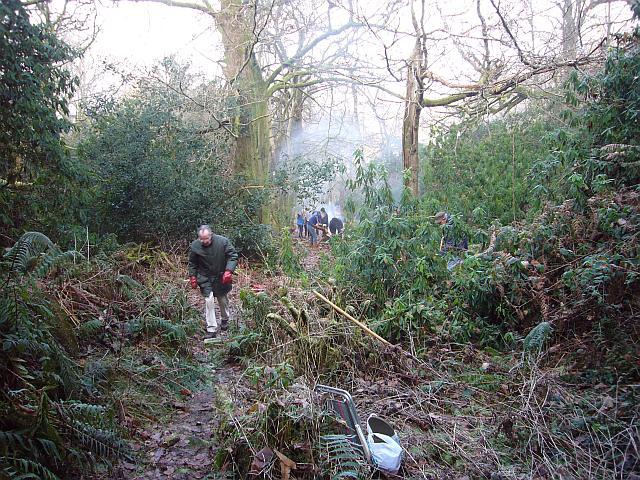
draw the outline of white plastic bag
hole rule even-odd
[[[369,432],[367,438],[368,445],[371,455],[371,459],[376,468],[386,473],[397,475],[401,465],[403,454],[402,448],[394,438],[381,433]]]
[[[368,435],[367,439],[372,462],[377,468],[384,472],[392,474],[396,474],[400,467],[403,457],[403,451],[400,445],[400,439],[393,426],[380,417],[373,414],[367,418],[367,425]]]

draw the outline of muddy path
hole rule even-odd
[[[208,479],[219,478],[219,466],[214,463],[219,447],[216,437],[220,413],[216,406],[216,391],[221,388],[234,399],[239,415],[251,393],[243,377],[243,367],[228,362],[224,353],[227,341],[240,326],[241,316],[239,295],[240,289],[256,287],[270,292],[278,283],[278,278],[268,277],[242,261],[234,279],[234,288],[229,295],[231,313],[230,330],[218,336],[214,343],[206,344],[199,338],[193,338],[190,343],[191,355],[205,371],[207,379],[196,391],[185,391],[182,399],[166,399],[170,404],[172,413],[162,419],[139,428],[130,441],[133,455],[131,459],[120,461],[109,474],[89,477],[93,480],[122,479],[143,480],[147,479],[164,480]],[[306,239],[300,240],[294,237],[295,247],[304,268],[312,274],[318,267],[320,254],[329,250],[327,243],[312,249]],[[200,311],[204,308],[204,302],[198,291],[188,289],[189,305]],[[205,333],[205,324],[203,318],[201,334]],[[216,302],[216,313],[219,318],[219,309]]]

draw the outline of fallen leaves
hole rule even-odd
[[[277,450],[275,450],[276,455],[280,461],[281,475],[281,480],[289,480],[290,475],[290,471],[296,469],[296,463],[283,454]]]

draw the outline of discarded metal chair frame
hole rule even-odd
[[[352,431],[350,434],[355,435],[362,449],[365,458],[368,463],[371,463],[371,455],[366,437],[362,429],[361,422],[352,397],[348,391],[341,389],[319,384],[314,389],[314,391],[328,393],[335,395],[340,396],[342,400],[330,399],[327,402],[331,407],[346,423],[348,428]]]

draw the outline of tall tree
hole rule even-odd
[[[421,17],[419,23],[416,17],[413,0],[410,3],[412,25],[415,33],[415,40],[413,49],[407,65],[406,91],[402,133],[403,168],[410,172],[406,185],[414,195],[418,195],[419,188],[418,184],[419,162],[419,138],[420,116],[423,108],[424,92],[424,73],[426,66],[426,36],[424,28],[425,1],[421,0]]]
[[[569,68],[574,68],[594,62],[602,57],[597,45],[581,55],[574,55],[566,51],[559,55],[542,55],[535,51],[523,48],[510,21],[505,16],[503,9],[497,0],[489,0],[492,7],[495,25],[491,27],[481,9],[481,0],[476,0],[476,10],[480,34],[475,40],[480,43],[479,56],[459,45],[451,31],[450,36],[461,54],[462,59],[468,63],[476,73],[475,80],[464,82],[449,79],[433,70],[427,63],[429,48],[435,48],[436,44],[424,30],[425,0],[419,2],[420,9],[419,16],[413,7],[417,0],[410,0],[414,42],[412,52],[406,64],[407,71],[405,105],[403,123],[403,164],[410,172],[405,185],[416,195],[420,194],[418,190],[419,170],[418,145],[421,112],[426,108],[445,107],[463,107],[465,112],[472,115],[493,114],[510,109],[527,98],[534,89],[542,86],[551,80],[556,72]],[[490,43],[498,45],[500,50],[498,55],[492,55]],[[438,95],[443,90],[448,93]]]
[[[137,1],[149,1],[203,12],[210,16],[221,36],[223,47],[223,73],[233,92],[230,102],[233,111],[231,124],[236,143],[235,162],[235,172],[246,177],[258,186],[268,185],[269,164],[272,158],[271,136],[271,121],[269,109],[269,99],[280,90],[306,87],[325,81],[326,72],[318,69],[310,53],[324,42],[344,35],[355,27],[356,23],[349,19],[339,26],[334,27],[327,25],[320,31],[306,32],[292,51],[285,50],[281,51],[281,60],[270,68],[266,68],[261,64],[258,51],[265,52],[261,42],[263,33],[268,24],[273,21],[273,10],[279,4],[277,0],[242,2],[235,0],[221,0],[216,8],[207,0],[132,0]]]
[[[43,25],[33,25],[26,9],[19,0],[4,0],[0,5],[0,176],[6,185],[10,186],[21,180],[30,180],[37,176],[43,167],[57,169],[63,154],[60,134],[68,129],[70,125],[65,118],[68,113],[68,100],[74,89],[76,82],[65,66],[72,57],[72,50]]]

